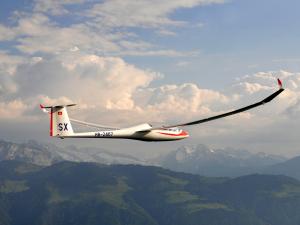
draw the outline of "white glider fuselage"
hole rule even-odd
[[[57,137],[62,139],[67,138],[110,138],[127,139],[131,139],[145,141],[169,141],[180,140],[189,136],[187,132],[180,129],[176,127],[168,128],[153,128],[150,124],[146,123],[135,126],[120,129],[116,128],[107,127],[103,130],[104,127],[97,125],[69,118],[67,108],[74,105],[53,106],[49,107],[40,106],[46,112],[50,114],[50,136]],[[74,132],[72,126],[71,121],[85,125],[95,127],[96,127],[100,130],[89,132]],[[45,109],[51,109],[48,111]]]
[[[169,141],[180,140],[189,137],[189,134],[185,131],[177,128],[169,129],[156,129],[144,131],[136,131],[139,130],[135,128],[137,128],[141,126],[141,125],[133,127],[116,130],[107,130],[91,132],[77,133],[76,133],[69,135],[63,136],[59,136],[57,137],[64,138],[108,138],[129,139],[147,141]],[[142,126],[145,125],[151,126],[147,124],[142,124]]]

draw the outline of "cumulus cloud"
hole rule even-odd
[[[8,95],[14,93],[16,90],[16,84],[12,81],[12,77],[15,73],[17,68],[23,61],[22,57],[10,55],[5,52],[0,52],[0,98],[4,95]]]
[[[10,119],[17,121],[18,121],[22,118],[24,113],[26,112],[27,108],[26,104],[22,101],[17,99],[16,100],[12,100],[7,102],[0,102],[0,116],[1,120],[5,120]]]
[[[70,54],[56,56],[49,59],[34,58],[18,66],[14,74],[8,77],[7,83],[12,83],[15,87],[15,91],[7,95],[2,94],[2,98],[6,101],[9,99],[20,99],[26,104],[33,101],[37,103],[37,100],[46,100],[47,105],[49,103],[53,104],[55,99],[57,100],[56,104],[60,104],[62,100],[69,100],[69,101],[87,104],[91,107],[97,106],[100,111],[106,109],[131,110],[137,107],[132,99],[133,95],[138,88],[147,87],[152,80],[160,74],[149,71],[144,71],[133,66],[116,57],[102,57],[95,55],[81,55],[75,52],[70,52]]]
[[[44,58],[40,57],[34,57],[19,64],[12,75],[8,76],[6,83],[11,85],[15,89],[8,94],[2,94],[3,104],[8,104],[16,100],[20,101],[27,106],[26,113],[27,115],[29,110],[34,111],[39,102],[46,104],[79,103],[79,108],[78,115],[84,119],[94,120],[99,121],[100,117],[107,121],[120,122],[126,125],[130,125],[130,123],[137,123],[143,120],[158,122],[175,121],[179,117],[185,119],[191,119],[194,117],[207,115],[214,112],[211,106],[215,104],[226,104],[230,98],[217,91],[198,88],[197,84],[189,83],[178,85],[165,85],[150,88],[150,84],[153,80],[162,78],[161,74],[153,71],[140,69],[133,65],[127,63],[122,59],[118,57],[103,57],[95,55],[86,54],[76,51],[71,51],[67,53]],[[25,116],[21,112],[18,116]],[[128,118],[133,118],[129,123]],[[3,111],[1,115],[6,115]]]
[[[164,85],[160,87],[152,89],[147,89],[148,94],[150,97],[147,103],[153,106],[156,106],[164,110],[169,107],[169,110],[173,110],[175,107],[177,111],[183,111],[197,112],[199,108],[207,105],[215,101],[220,101],[218,102],[223,103],[227,101],[227,97],[216,91],[204,89],[200,89],[196,84],[190,83],[187,83],[179,85]]]
[[[15,89],[8,94],[2,94],[3,104],[8,104],[16,100],[21,101],[29,109],[34,110],[39,101],[46,104],[56,104],[76,102],[82,104],[86,117],[91,117],[92,114],[102,115],[108,119],[112,119],[107,112],[114,112],[113,114],[121,114],[125,112],[122,123],[128,123],[126,112],[135,115],[139,115],[140,119],[155,120],[159,117],[161,121],[166,120],[171,113],[173,119],[185,113],[191,112],[199,115],[204,112],[210,112],[208,105],[213,102],[224,102],[228,101],[227,97],[216,91],[203,89],[194,84],[170,85],[165,85],[154,88],[149,87],[150,83],[155,79],[162,78],[161,74],[148,70],[143,70],[125,62],[124,60],[118,57],[101,57],[96,55],[86,54],[76,51],[70,51],[70,52],[46,58],[36,57],[24,61],[16,66],[14,73],[7,77],[6,83],[11,85]],[[3,111],[1,115],[6,115]],[[21,112],[18,116],[22,116]]]
[[[152,123],[154,126],[175,124],[208,117],[229,111],[252,103],[265,97],[277,89],[276,77],[282,78],[286,90],[272,102],[262,107],[206,125],[188,128],[195,138],[200,137],[206,140],[212,140],[217,134],[219,143],[225,141],[245,142],[252,140],[259,140],[268,133],[279,132],[284,127],[289,127],[300,122],[298,115],[300,98],[300,73],[281,71],[262,72],[245,76],[238,79],[222,91],[206,89],[194,83],[168,84],[153,86],[152,82],[156,79],[162,79],[162,74],[153,71],[141,69],[129,63],[118,57],[105,57],[92,54],[85,54],[80,51],[70,51],[63,54],[41,57],[32,57],[28,59],[20,59],[16,57],[10,57],[2,52],[2,57],[7,62],[0,64],[0,71],[7,71],[5,81],[1,82],[0,105],[0,121],[45,121],[44,115],[38,111],[38,104],[52,105],[59,104],[78,103],[78,107],[70,109],[70,115],[74,118],[113,126],[124,127],[146,122]],[[9,69],[13,64],[15,69]],[[0,76],[2,81],[4,76]],[[270,136],[279,136],[276,134]]]
[[[237,124],[242,120],[251,123],[250,119],[257,116],[261,125],[271,123],[278,113],[294,113],[298,110],[300,74],[283,71],[259,73],[243,77],[235,81],[232,86],[221,92],[216,90],[204,89],[193,83],[186,83],[178,85],[163,85],[156,87],[149,87],[152,81],[163,76],[153,71],[140,69],[118,57],[103,57],[92,54],[84,54],[79,51],[68,51],[70,52],[49,57],[35,57],[18,63],[13,73],[6,77],[6,91],[10,85],[13,91],[1,95],[2,104],[16,105],[16,101],[26,106],[26,110],[19,110],[18,117],[26,116],[30,111],[34,111],[39,102],[46,104],[79,103],[79,107],[75,114],[83,119],[92,120],[96,122],[103,120],[126,125],[146,121],[160,123],[169,123],[187,121],[210,116],[252,103],[254,100],[263,98],[276,89],[276,77],[282,77],[287,89],[280,97],[275,104],[271,104],[263,110],[251,111],[223,121],[224,129],[231,126],[233,121]],[[1,112],[0,118],[7,118],[7,112]]]

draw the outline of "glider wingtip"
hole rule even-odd
[[[280,89],[283,89],[282,81],[278,78],[277,79],[278,85]]]
[[[39,105],[39,106],[42,112],[43,111],[45,113],[49,113],[49,112],[45,107],[44,105],[40,104]]]

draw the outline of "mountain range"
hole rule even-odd
[[[261,171],[262,173],[271,174],[284,174],[286,175],[297,179],[300,180],[300,156],[298,156],[286,161],[268,167]]]
[[[85,162],[95,162],[108,165],[113,164],[128,164],[151,165],[159,166],[180,172],[184,172],[206,176],[221,177],[236,177],[255,173],[272,174],[281,174],[300,179],[300,156],[289,160],[282,156],[260,153],[252,153],[246,150],[242,150],[229,148],[221,149],[212,149],[204,145],[200,145],[183,146],[164,155],[151,159],[142,159],[126,154],[116,153],[103,149],[71,146],[65,147],[57,147],[56,145],[39,143],[35,141],[30,141],[20,144],[4,141],[0,141],[0,161],[5,160],[16,160],[31,163],[42,166],[48,166],[62,161]]]
[[[250,175],[237,178],[210,178],[167,170],[158,167],[134,165],[105,165],[93,163],[60,162],[48,167],[42,167],[27,163],[12,160],[0,162],[0,225],[19,225],[23,224],[40,225],[62,224],[67,225],[126,224],[135,225],[139,224],[152,225],[221,225],[283,225],[300,225],[300,181],[288,177],[275,175]]]
[[[104,149],[99,148],[85,147],[79,148],[75,146],[59,147],[53,144],[40,143],[34,140],[30,140],[26,143],[20,144],[1,140],[0,143],[0,161],[5,160],[17,160],[43,166],[48,166],[58,162],[64,161],[85,162],[96,162],[104,164],[146,164],[146,161],[127,154],[115,153],[109,151]]]
[[[258,172],[269,166],[284,162],[286,158],[282,156],[262,153],[252,153],[246,150],[235,149],[231,148],[219,149],[212,149],[204,145],[200,144],[199,145],[183,146],[158,159],[158,165],[176,171],[184,172],[208,176],[224,176],[235,177]]]

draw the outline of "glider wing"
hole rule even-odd
[[[282,83],[280,79],[277,79],[279,90],[278,90],[264,99],[260,101],[242,108],[218,115],[210,117],[203,119],[190,122],[186,123],[178,124],[170,126],[163,126],[163,128],[181,127],[186,126],[194,125],[218,119],[236,114],[243,112],[262,105],[271,101],[275,98],[282,92],[284,91],[283,86],[282,88]]]

